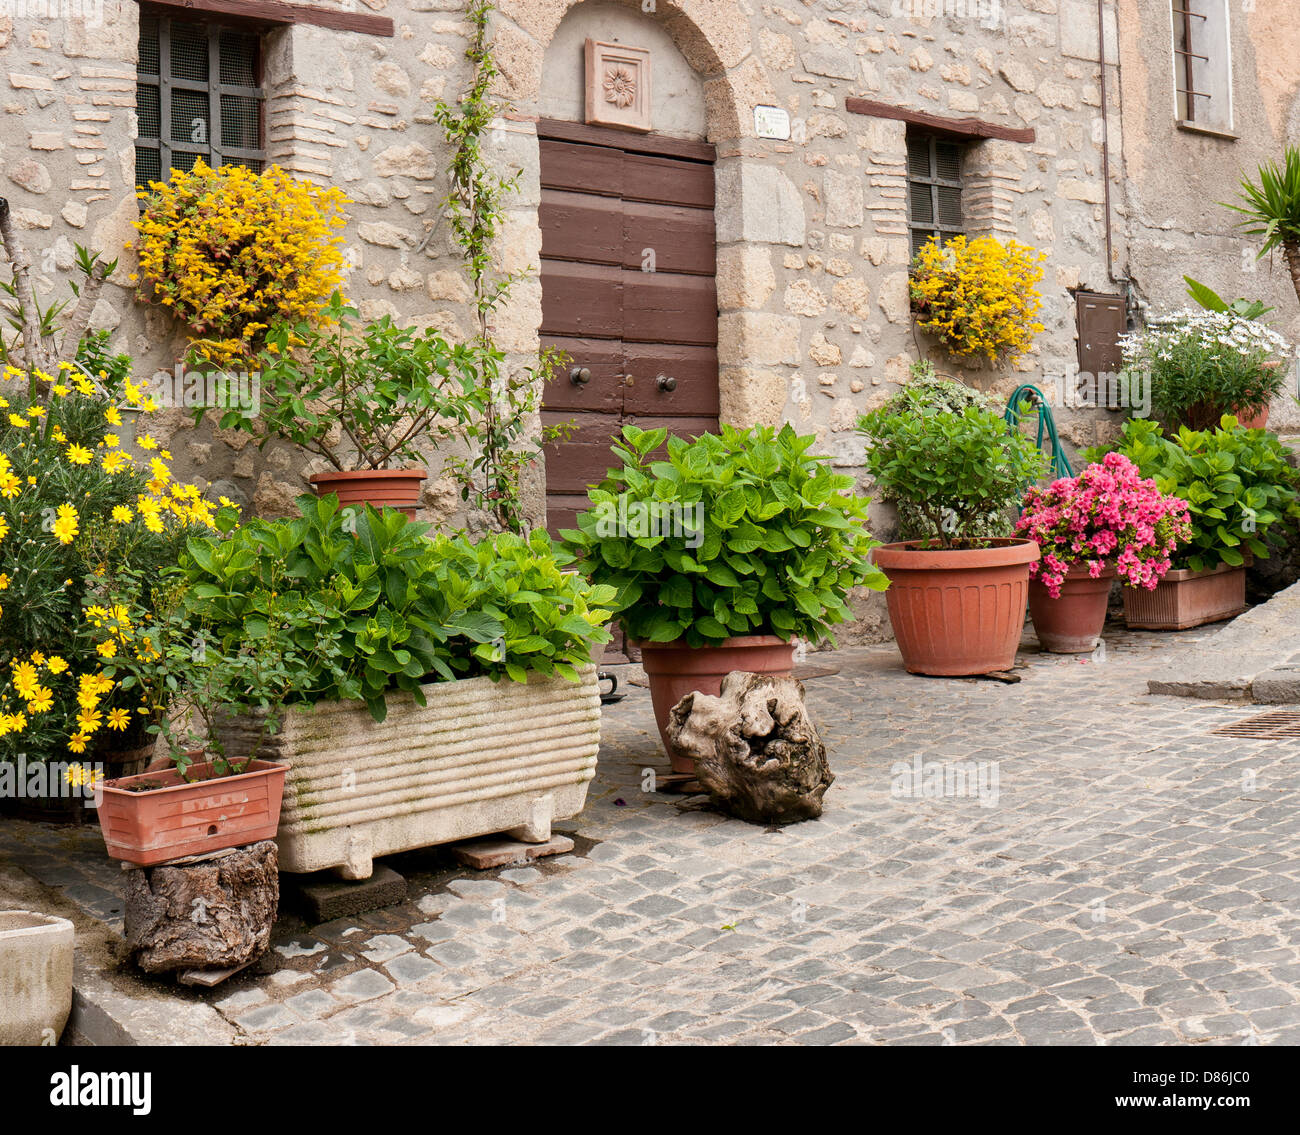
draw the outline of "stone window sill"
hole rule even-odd
[[[1230,131],[1212,128],[1201,124],[1185,120],[1176,120],[1177,128],[1183,131],[1228,141],[1239,141],[1239,135]]]

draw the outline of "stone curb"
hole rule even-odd
[[[1300,582],[1274,595],[1271,599],[1243,614],[1206,639],[1188,646],[1171,660],[1163,677],[1148,680],[1149,693],[1216,700],[1231,699],[1273,704],[1300,703]]]
[[[103,972],[79,955],[75,964],[72,1010],[61,1041],[63,1045],[86,1046],[206,1046],[235,1044],[238,1031],[208,1004],[163,995],[143,997],[125,993],[111,984]]]

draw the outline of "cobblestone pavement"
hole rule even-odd
[[[563,827],[580,837],[577,852],[533,867],[481,874],[448,867],[437,852],[395,858],[412,885],[410,902],[368,915],[313,927],[282,919],[270,964],[203,995],[254,1044],[487,1043],[1300,1044],[1300,740],[1266,742],[1211,735],[1211,730],[1267,708],[1147,696],[1146,676],[1177,644],[1212,639],[1214,631],[1159,636],[1110,631],[1103,662],[1024,652],[1021,684],[906,676],[892,647],[814,655],[841,672],[807,682],[837,777],[822,820],[770,831],[721,817],[692,799],[645,791],[646,769],[662,769],[644,688],[605,712],[606,738],[587,810]],[[108,921],[120,917],[115,868],[103,858],[97,832],[0,823],[0,851]],[[981,793],[926,795],[945,761],[987,762]],[[918,763],[922,775],[911,797],[901,771]]]

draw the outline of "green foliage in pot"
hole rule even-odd
[[[705,434],[691,441],[626,425],[613,453],[623,463],[588,493],[592,507],[578,516],[578,529],[562,533],[594,583],[616,588],[615,604],[628,635],[635,640],[710,645],[735,636],[762,634],[835,642],[830,628],[852,617],[845,597],[857,585],[883,591],[888,580],[868,561],[873,542],[866,528],[868,499],[852,494],[853,478],[834,473],[828,458],[808,454],[814,438],[800,436],[787,424],[779,432],[767,427],[744,430],[723,426],[720,435]],[[656,460],[652,454],[667,442],[667,460]]]
[[[482,675],[524,681],[530,671],[578,680],[574,667],[588,662],[594,645],[608,640],[608,591],[591,588],[579,576],[562,574],[568,558],[556,554],[544,532],[526,539],[502,533],[476,546],[462,539],[425,537],[429,526],[412,522],[395,510],[341,510],[332,496],[299,498],[300,517],[282,521],[253,520],[222,539],[190,540],[184,564],[190,585],[189,609],[227,651],[263,628],[293,617],[311,616],[313,628],[297,632],[297,645],[306,651],[311,637],[322,635],[337,642],[337,654],[319,658],[297,701],[363,698],[377,721],[386,715],[386,695],[394,689],[407,690],[423,705],[421,683]]]
[[[1245,561],[1245,551],[1264,559],[1270,552],[1265,540],[1268,529],[1285,518],[1300,517],[1300,474],[1287,463],[1287,449],[1272,435],[1263,430],[1242,428],[1232,415],[1224,415],[1219,428],[1202,432],[1181,428],[1175,436],[1165,436],[1157,424],[1149,420],[1129,419],[1115,445],[1088,450],[1084,459],[1095,462],[1113,449],[1137,464],[1143,478],[1154,478],[1160,491],[1188,502],[1192,530],[1190,540],[1175,553],[1172,566],[1197,571],[1214,569],[1221,564],[1240,567]]]
[[[884,403],[884,408],[891,413],[920,413],[928,408],[948,413],[960,414],[967,408],[973,406],[984,410],[997,411],[996,402],[987,395],[961,382],[939,376],[933,364],[926,359],[911,363],[908,383]],[[898,516],[897,538],[901,540],[920,538],[931,530],[923,510],[914,503],[885,491],[881,497],[895,506]],[[993,537],[1007,535],[1008,521],[1005,508],[997,507],[970,518],[967,528],[970,535]]]
[[[278,437],[326,460],[335,470],[391,468],[422,459],[420,446],[466,432],[473,416],[481,407],[482,389],[477,379],[484,362],[475,344],[452,344],[434,329],[399,328],[388,316],[358,327],[358,314],[336,291],[321,311],[321,322],[273,326],[256,363],[260,376],[260,407],[231,404],[220,407],[219,425],[260,435],[262,447]],[[209,408],[199,406],[194,413],[197,423]]]
[[[1049,462],[1033,441],[1018,431],[1010,429],[998,411],[973,405],[954,413],[932,404],[895,403],[891,401],[860,418],[858,429],[867,438],[867,466],[884,495],[910,507],[920,526],[918,537],[928,546],[946,548],[980,547],[989,536],[1011,536],[1010,508],[1018,502],[1026,487],[1044,475]]]
[[[574,558],[552,542],[543,530],[535,530],[526,537],[504,532],[475,543],[464,537],[435,536],[427,559],[428,569],[449,612],[478,612],[500,624],[500,634],[491,641],[478,641],[468,635],[453,635],[444,644],[448,663],[458,677],[481,675],[523,682],[531,671],[578,681],[577,669],[592,661],[593,648],[608,642],[612,636],[607,627],[616,593],[612,586],[589,584],[578,572],[568,569]]]

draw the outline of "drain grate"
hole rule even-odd
[[[1275,711],[1261,714],[1225,725],[1211,731],[1212,734],[1266,740],[1276,740],[1294,738],[1300,738],[1300,711]]]

